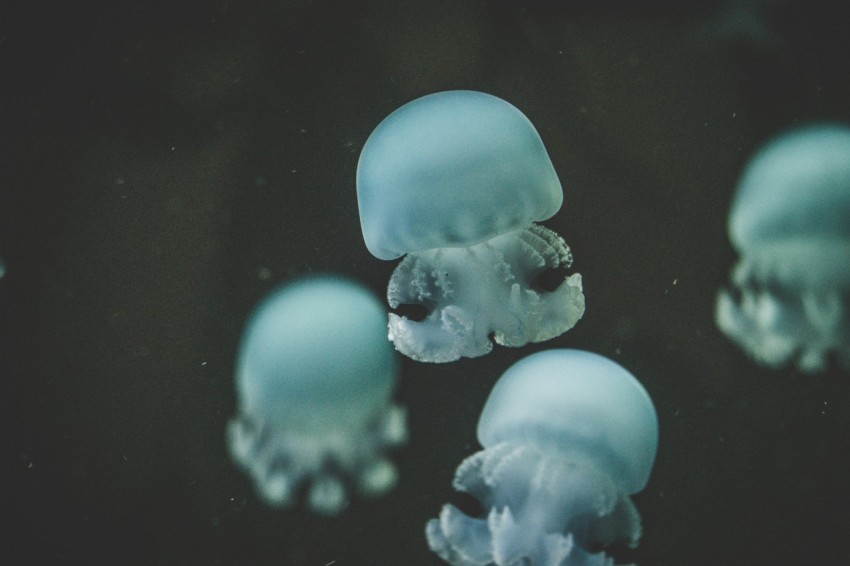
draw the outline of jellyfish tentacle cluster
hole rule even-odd
[[[494,563],[499,565],[530,564],[614,564],[605,554],[587,550],[576,543],[577,531],[587,540],[616,540],[635,547],[641,535],[640,516],[632,501],[605,475],[534,448],[513,443],[503,443],[470,456],[458,469],[453,487],[477,498],[490,510],[486,517],[469,517],[450,504],[444,506],[438,519],[428,523],[426,535],[432,550],[454,565],[477,566]],[[493,493],[506,494],[503,500],[494,499]],[[589,530],[581,524],[593,518]],[[584,486],[595,486],[591,491]]]
[[[415,360],[441,362],[484,355],[492,349],[490,334],[499,345],[515,346],[552,339],[574,326],[584,311],[584,300],[580,274],[573,274],[551,292],[544,292],[535,287],[535,279],[545,270],[570,267],[572,260],[570,250],[562,238],[545,227],[533,225],[467,248],[444,248],[408,254],[396,269],[390,280],[387,297],[391,308],[412,304],[425,306],[429,312],[425,320],[415,321],[393,313],[389,314],[389,335],[398,350]]]
[[[535,223],[549,218],[560,209],[563,198],[560,182],[536,129],[518,109],[496,97],[475,91],[449,91],[422,97],[396,110],[379,125],[366,142],[358,163],[357,188],[362,230],[367,247],[377,258],[389,260],[406,255],[391,277],[387,295],[390,306],[419,305],[429,312],[421,322],[392,312],[389,317],[389,337],[400,352],[418,361],[445,362],[484,355],[492,349],[491,335],[497,344],[514,347],[552,339],[573,327],[586,309],[580,274],[572,274],[551,292],[535,286],[535,278],[547,270],[571,267],[572,253],[560,235]]]
[[[836,282],[834,286],[808,280],[807,274],[822,272],[824,262],[833,262],[837,266],[850,264],[850,246],[838,246],[832,250],[821,249],[814,256],[817,260],[806,266],[813,257],[812,250],[785,250],[777,254],[758,258],[767,265],[754,264],[750,258],[743,258],[733,271],[731,281],[734,291],[724,290],[719,293],[715,316],[719,328],[736,342],[757,362],[768,367],[782,367],[792,360],[801,371],[810,373],[820,371],[826,367],[830,354],[834,353],[839,363],[850,369],[850,291],[841,290],[844,284]],[[803,259],[796,274],[789,259],[795,255]],[[772,267],[773,262],[785,264],[783,270]],[[850,282],[850,268],[845,279]]]
[[[385,310],[371,293],[354,282],[334,277],[315,277],[284,285],[260,304],[248,323],[239,350],[236,369],[238,413],[227,426],[227,443],[234,462],[252,479],[259,498],[272,507],[288,507],[297,503],[299,493],[307,491],[306,506],[318,513],[332,516],[348,506],[350,492],[375,497],[393,487],[398,479],[395,466],[387,456],[387,451],[407,441],[406,411],[392,400],[398,365],[395,353],[386,338]]]
[[[741,257],[731,276],[731,289],[722,289],[718,296],[715,316],[718,327],[757,362],[768,367],[779,367],[793,362],[803,372],[814,372],[826,369],[831,355],[846,368],[850,368],[850,199],[850,127],[823,124],[807,127],[784,134],[766,145],[749,163],[741,179],[729,216],[730,240]]]
[[[601,548],[614,542],[636,547],[641,535],[640,515],[629,496],[645,487],[654,461],[658,439],[658,424],[654,407],[645,390],[629,372],[603,356],[576,350],[551,350],[529,356],[508,369],[493,389],[479,420],[478,438],[485,449],[469,457],[459,466],[453,484],[455,489],[475,497],[485,511],[482,516],[470,516],[450,504],[445,505],[437,518],[427,522],[426,535],[430,549],[454,566],[561,566],[614,564]]]
[[[347,505],[349,484],[359,494],[365,496],[379,495],[391,489],[397,481],[396,467],[385,455],[387,450],[405,443],[407,436],[405,410],[397,404],[389,404],[384,410],[355,430],[330,430],[326,433],[316,430],[301,432],[294,430],[281,431],[274,423],[258,421],[247,415],[242,415],[229,422],[227,433],[231,455],[243,470],[254,479],[257,491],[262,500],[273,507],[288,507],[294,505],[296,495],[303,485],[308,484],[308,507],[321,514],[334,514]]]

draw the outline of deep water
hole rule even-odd
[[[121,0],[107,3],[6,2],[0,13],[0,256],[6,271],[0,283],[0,503],[5,522],[0,562],[8,564],[270,564],[318,566],[440,564],[425,544],[424,526],[453,495],[450,481],[459,462],[479,449],[474,430],[484,401],[499,375],[522,356],[551,347],[588,349],[614,359],[638,377],[653,399],[660,419],[659,453],[648,487],[633,498],[645,521],[641,546],[622,555],[642,565],[700,565],[838,563],[844,556],[850,520],[850,375],[835,369],[816,375],[758,367],[719,332],[713,321],[715,299],[736,259],[726,235],[726,217],[739,174],[755,150],[775,133],[811,121],[850,122],[850,36],[834,3],[740,1],[691,3],[571,3],[435,0],[342,2],[295,0],[145,2]],[[404,359],[398,399],[409,407],[410,443],[394,454],[402,479],[395,490],[378,500],[359,500],[334,520],[265,508],[227,455],[223,431],[235,408],[233,362],[245,319],[264,294],[291,277],[330,271],[361,280],[381,298],[395,264],[370,256],[361,237],[354,176],[360,149],[375,126],[391,111],[415,97],[446,89],[478,89],[511,101],[536,124],[564,188],[564,207],[544,224],[566,238],[583,279],[588,310],[574,329],[548,342],[437,366]]]

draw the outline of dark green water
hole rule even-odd
[[[138,2],[124,0],[105,4],[7,3],[0,11],[0,252],[7,270],[0,282],[0,439],[0,507],[6,519],[0,561],[10,564],[213,564],[354,565],[439,564],[424,541],[424,525],[451,496],[451,479],[458,462],[478,449],[474,426],[491,386],[506,368],[526,354],[553,346],[592,350],[616,360],[639,377],[657,405],[661,429],[659,455],[648,487],[634,498],[644,520],[644,540],[628,558],[644,565],[836,563],[844,554],[850,523],[850,376],[837,370],[816,376],[757,368],[712,323],[715,295],[736,260],[725,232],[725,218],[737,178],[750,154],[774,132],[813,120],[850,121],[850,40],[837,6],[788,2],[764,10],[759,2],[707,2],[671,11],[661,4],[600,9],[582,2],[557,10],[540,3],[416,0],[409,2],[266,1]],[[402,481],[388,497],[359,502],[334,520],[264,508],[227,456],[222,435],[234,408],[232,365],[242,324],[256,301],[281,281],[308,273],[332,271],[362,280],[381,297],[394,264],[372,258],[361,240],[354,181],[359,150],[373,128],[393,109],[422,94],[454,88],[484,90],[514,103],[536,124],[565,188],[564,207],[545,224],[565,237],[584,280],[588,311],[575,329],[547,343],[445,365],[422,365],[405,359],[398,398],[409,407],[411,442],[396,454]]]

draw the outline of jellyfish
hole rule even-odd
[[[558,233],[534,223],[550,218],[560,209],[563,197],[560,182],[540,137],[526,116],[506,101],[485,93],[470,91],[449,91],[424,96],[401,107],[381,122],[365,143],[357,168],[357,190],[362,232],[368,250],[379,259],[392,260],[407,254],[389,280],[387,299],[393,310],[405,305],[422,313],[421,319],[389,313],[389,338],[400,352],[416,361],[441,362],[485,355],[492,350],[491,336],[498,344],[516,347],[553,338],[573,327],[585,311],[581,274],[572,274],[548,291],[539,283],[543,274],[564,271],[573,263],[570,249]]]
[[[484,449],[463,461],[458,468],[452,486],[478,500],[484,510],[483,516],[469,516],[451,504],[444,505],[438,519],[429,520],[425,532],[430,549],[454,566],[561,566],[614,564],[604,551],[607,545],[617,542],[636,547],[641,534],[640,516],[629,495],[644,489],[654,462],[658,440],[658,422],[653,403],[644,388],[626,369],[601,355],[579,350],[557,349],[530,355],[510,367],[494,386],[480,417],[476,434]]]
[[[367,496],[379,495],[393,487],[397,480],[396,468],[386,455],[387,450],[406,441],[406,412],[391,400],[397,377],[397,356],[386,339],[385,310],[370,292],[350,280],[326,276],[301,280],[281,287],[262,302],[249,320],[239,348],[235,379],[238,413],[227,426],[228,447],[235,462],[252,478],[258,497],[270,506],[281,508],[295,505],[299,493],[306,492],[306,506],[323,515],[337,514],[348,505],[350,491]]]
[[[846,368],[850,368],[850,319],[848,309],[850,290],[850,127],[820,123],[790,132],[772,141],[757,153],[745,169],[730,211],[728,225],[730,241],[741,257],[731,276],[732,290],[722,289],[718,297],[715,316],[718,327],[757,362],[768,367],[779,367],[793,362],[801,371],[811,373],[826,369],[831,355]]]

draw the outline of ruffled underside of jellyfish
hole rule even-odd
[[[533,224],[526,228],[507,233],[471,247],[441,248],[408,254],[393,273],[388,286],[388,302],[393,309],[403,305],[420,305],[429,312],[424,319],[417,321],[393,313],[389,314],[389,337],[400,352],[413,359],[425,362],[448,362],[464,357],[477,357],[489,353],[492,348],[491,336],[500,345],[516,347],[553,338],[572,328],[583,315],[585,304],[580,273],[569,276],[552,291],[540,290],[536,280],[546,271],[569,267],[572,262],[571,252],[562,238],[550,229]]]
[[[544,566],[613,565],[613,560],[602,551],[592,551],[612,543],[621,543],[635,547],[641,535],[640,517],[630,498],[606,476],[588,467],[574,464],[558,455],[548,454],[533,447],[504,442],[472,455],[459,465],[453,487],[474,496],[485,508],[485,517],[471,517],[449,504],[444,506],[438,519],[432,519],[425,528],[430,549],[453,566]]]
[[[718,327],[758,363],[768,367],[780,367],[793,362],[802,372],[818,372],[827,368],[832,356],[843,368],[850,369],[850,251],[850,245],[819,240],[811,243],[801,242],[771,246],[757,254],[745,255],[732,273],[732,290],[722,290],[718,297],[715,316]]]
[[[392,404],[361,426],[342,429],[330,425],[323,430],[300,431],[257,421],[243,414],[228,423],[227,436],[229,449],[234,460],[252,479],[258,496],[269,505],[280,508],[293,507],[302,491],[306,491],[306,505],[315,512],[327,515],[337,514],[348,505],[350,491],[365,496],[378,496],[396,485],[398,473],[394,465],[385,455],[387,450],[405,443],[407,437],[406,414],[402,407]]]

